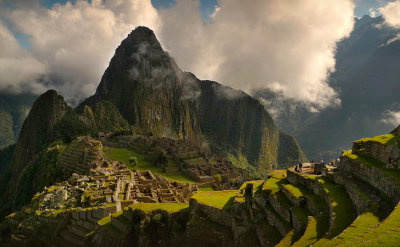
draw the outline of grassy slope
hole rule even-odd
[[[215,207],[220,209],[224,209],[228,210],[232,207],[234,200],[235,196],[239,192],[235,190],[226,190],[224,191],[201,191],[195,194],[192,198],[196,200],[200,203],[201,203]]]
[[[387,134],[385,135],[377,136],[369,138],[364,138],[354,142],[357,142],[355,143],[368,142],[377,142],[384,145],[391,145],[395,143],[399,138],[397,135],[393,134]]]
[[[138,165],[134,167],[134,169],[141,170],[149,170],[154,173],[157,173],[161,175],[165,178],[171,180],[183,183],[189,183],[193,184],[197,182],[183,175],[178,171],[169,173],[163,172],[161,168],[154,167],[150,163],[146,158],[146,156],[127,149],[121,148],[104,148],[105,152],[108,157],[113,160],[118,160],[116,161],[124,162],[130,169],[129,161],[129,157],[133,156],[137,157]]]
[[[187,203],[137,203],[132,205],[128,207],[133,210],[137,210],[135,209],[141,210],[145,212],[149,212],[155,210],[163,210],[167,211],[171,213],[173,212],[177,212],[181,210],[189,207],[189,204]]]
[[[333,238],[339,234],[344,230],[353,222],[357,215],[354,208],[351,200],[349,196],[341,185],[336,184],[332,182],[326,178],[319,178],[320,183],[330,199],[333,210],[334,216],[335,216],[329,231],[322,239],[317,242],[315,246],[324,246],[329,240]]]
[[[317,220],[315,217],[311,216],[310,216],[307,227],[304,233],[299,240],[295,242],[292,246],[295,247],[302,247],[309,246],[315,242],[317,241]]]

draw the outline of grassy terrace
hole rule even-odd
[[[300,238],[299,240],[295,242],[292,246],[295,247],[302,247],[309,246],[317,241],[317,237],[318,233],[317,228],[317,220],[315,217],[311,216],[310,216],[307,227],[304,233]]]
[[[329,196],[331,205],[332,205],[334,217],[330,230],[315,246],[324,246],[329,240],[333,238],[339,234],[345,229],[353,222],[357,215],[350,198],[343,187],[330,181],[329,179],[320,177],[319,180],[324,190],[327,194]]]
[[[200,203],[212,206],[220,209],[229,210],[232,206],[234,202],[235,197],[238,192],[237,190],[227,190],[223,191],[200,191],[191,197]]]
[[[375,228],[372,229],[362,236],[363,244],[365,246],[399,246],[400,240],[400,203],[399,203],[388,218]],[[360,245],[360,243],[357,239],[353,239],[353,241],[350,240],[343,245],[347,246],[355,246]]]
[[[283,238],[275,247],[287,247],[291,246],[293,239],[294,235],[294,231],[291,231],[287,233]]]
[[[209,186],[207,187],[199,187],[199,191],[215,191],[213,187]]]
[[[376,142],[385,145],[391,145],[395,143],[395,142],[399,140],[399,137],[395,134],[387,134],[385,135],[377,136],[369,138],[365,138],[355,141],[355,143],[370,142]]]
[[[134,155],[137,159],[138,163],[134,169],[141,170],[150,170],[151,172],[159,174],[165,178],[170,180],[179,182],[184,183],[189,183],[193,184],[197,182],[183,175],[177,170],[173,172],[163,172],[162,169],[151,165],[149,161],[147,160],[145,155],[140,154],[128,149],[122,148],[118,148],[106,147],[104,149],[106,154],[108,158],[118,161],[123,162],[127,165],[128,168],[132,169],[129,163],[129,158]]]
[[[280,190],[282,185],[288,183],[286,179],[286,170],[275,170],[270,173],[270,178],[264,182],[262,189],[264,191],[266,191],[271,194],[274,194]]]
[[[247,184],[253,184],[253,195],[250,196],[253,196],[257,194],[261,194],[262,192],[263,185],[265,180],[255,180],[251,181],[248,181],[243,183],[241,187],[239,189],[239,193],[242,193],[236,197],[236,201],[239,202],[246,200],[252,199],[249,196],[251,195],[247,195],[248,197],[246,198],[244,198],[244,194],[243,190],[246,188]]]
[[[145,212],[149,212],[155,210],[164,210],[173,213],[173,212],[177,212],[181,210],[189,207],[189,204],[187,203],[135,203],[128,207],[129,208],[133,210],[137,210],[135,209],[141,210]],[[126,207],[125,210],[127,209]]]
[[[285,184],[282,186],[294,197],[298,199],[298,198],[305,197],[303,196],[307,193],[301,185]]]
[[[359,216],[358,217],[344,232],[335,238],[328,242],[326,242],[324,246],[337,246],[352,242],[354,247],[355,239],[357,243],[361,242],[364,238],[364,233],[366,232],[373,227],[380,223],[378,216],[372,212],[368,211]]]
[[[387,177],[392,178],[399,186],[400,184],[400,171],[395,169],[389,169],[385,168],[385,164],[382,162],[374,158],[365,156],[353,154],[351,150],[347,150],[343,155],[349,158],[357,161],[367,166],[372,168],[376,168],[382,170]]]

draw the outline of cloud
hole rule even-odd
[[[44,86],[39,83],[40,78],[46,71],[46,66],[36,59],[28,52],[23,49],[8,28],[0,20],[0,47],[3,47],[0,50],[0,90],[12,93],[18,93],[23,91],[27,91],[35,93],[39,93],[44,90]]]
[[[211,17],[210,23],[203,21],[198,10],[198,1],[177,0],[174,8],[159,11],[162,22],[159,35],[165,46],[183,69],[194,73],[201,78],[215,80],[231,87],[249,92],[255,89],[269,88],[278,90],[288,97],[305,102],[312,107],[322,108],[340,103],[337,93],[326,83],[327,76],[334,70],[335,62],[334,55],[337,41],[349,35],[353,27],[353,14],[354,4],[350,1],[321,1],[317,0],[293,1],[289,0],[253,1],[249,3],[238,0],[220,0],[218,9]]]
[[[400,123],[400,111],[396,111],[388,110],[387,111],[383,113],[383,119],[382,117],[381,121],[389,125],[394,126],[398,126]]]
[[[44,73],[42,87],[57,89],[72,103],[93,94],[116,48],[124,37],[138,25],[144,25],[154,30],[161,43],[176,60],[178,65],[186,71],[194,72],[199,78],[214,80],[236,89],[240,89],[249,93],[253,90],[268,88],[281,92],[284,96],[304,102],[311,108],[319,109],[332,105],[340,104],[339,95],[325,82],[329,74],[334,70],[335,62],[334,55],[337,41],[347,36],[352,30],[354,5],[351,0],[304,0],[300,1],[284,0],[255,0],[250,2],[238,0],[219,0],[219,5],[210,16],[210,21],[205,21],[200,13],[198,0],[177,0],[174,7],[157,11],[152,5],[150,0],[92,0],[90,4],[86,1],[80,0],[73,4],[56,4],[50,10],[27,0],[16,8],[0,11],[0,17],[6,18],[11,24],[14,30],[30,36],[29,41],[33,46],[26,56],[44,67],[36,72]],[[133,68],[130,75],[135,76],[136,72]]]
[[[386,43],[380,45],[379,47],[381,47],[389,45],[395,42],[400,40],[400,33],[397,33],[394,37],[387,40]]]
[[[379,14],[379,10],[377,10],[374,8],[369,8],[368,10],[370,14],[370,16],[374,18]]]
[[[396,1],[387,3],[384,7],[379,8],[379,10],[383,17],[386,24],[392,27],[396,28],[400,28],[400,1],[398,0]]]
[[[146,25],[156,29],[158,25],[158,16],[150,1],[142,0],[129,1],[113,0],[92,0],[90,4],[86,1],[78,1],[74,4],[68,2],[64,5],[56,4],[50,10],[39,5],[29,8],[22,6],[2,13],[12,25],[15,31],[23,33],[30,36],[29,41],[32,46],[28,54],[45,66],[45,83],[47,88],[54,88],[64,95],[69,102],[76,104],[78,100],[93,94],[115,50],[121,41],[138,25]],[[21,63],[20,69],[26,69]]]

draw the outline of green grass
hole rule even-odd
[[[283,184],[287,184],[286,175],[286,170],[273,170],[270,175],[271,177],[264,182],[262,189],[263,191],[267,191],[271,194],[278,192]]]
[[[326,241],[333,238],[339,234],[345,229],[353,222],[357,215],[350,198],[343,187],[343,186],[333,183],[328,179],[322,177],[318,179],[327,195],[329,196],[331,205],[332,205],[334,217],[330,230],[317,244],[320,246],[324,245]]]
[[[238,191],[236,190],[226,190],[222,191],[201,191],[196,193],[192,198],[196,200],[200,203],[212,206],[221,209],[229,210],[232,206],[234,202],[235,197]]]
[[[290,184],[286,184],[282,186],[294,197],[298,199],[299,198],[304,197],[304,194],[299,186]]]
[[[400,246],[400,202],[395,208],[389,217],[376,227],[372,229],[362,236],[363,244],[365,246]],[[361,244],[356,242],[353,246]],[[346,243],[346,245],[350,246],[350,243]]]
[[[105,225],[111,222],[111,216],[107,216],[98,221],[98,224],[101,226]]]
[[[199,191],[215,191],[213,187],[209,186],[210,187],[201,187],[200,186]]]
[[[294,235],[294,231],[291,231],[287,233],[284,237],[275,247],[287,247],[291,246]]]
[[[369,138],[365,138],[355,141],[355,143],[370,142],[376,142],[387,146],[393,144],[400,139],[399,138],[396,134],[387,134],[385,135],[377,136]]]
[[[326,246],[334,246],[343,245],[347,243],[353,242],[358,242],[362,241],[364,237],[363,236],[365,232],[379,223],[379,217],[374,214],[375,213],[370,212],[366,212],[362,214],[344,231],[344,232],[335,238],[328,242],[323,245]]]
[[[353,154],[351,150],[347,150],[343,155],[349,158],[357,161],[367,166],[372,168],[376,168],[382,170],[385,175],[386,176],[393,179],[399,186],[400,184],[400,171],[396,169],[389,169],[385,168],[385,164],[382,162],[374,158],[361,155],[359,155]]]
[[[140,154],[128,149],[122,148],[116,148],[108,147],[104,149],[106,154],[108,158],[118,161],[123,162],[127,165],[127,167],[131,169],[142,170],[149,170],[153,173],[159,174],[165,178],[174,181],[185,183],[195,184],[195,181],[181,174],[179,171],[167,173],[162,171],[162,169],[151,165],[149,161],[147,160],[145,155]],[[135,167],[131,167],[129,163],[129,158],[134,155],[137,159],[138,163]]]
[[[304,233],[299,240],[295,242],[292,246],[295,247],[304,247],[309,246],[317,241],[317,237],[318,233],[317,228],[317,220],[315,217],[311,216],[310,215],[307,227]]]
[[[242,156],[244,155],[239,155],[239,157],[235,157],[234,155],[229,153],[228,155],[228,159],[235,167],[245,169],[249,167],[250,167],[250,165],[246,158],[246,157]]]
[[[155,210],[164,210],[172,213],[173,212],[177,212],[181,210],[189,207],[189,204],[187,203],[136,203],[129,206],[129,208],[133,210],[141,210],[145,212],[149,212]]]
[[[254,191],[265,181],[263,180],[254,180],[252,181],[248,181],[243,183],[239,190],[245,189],[248,183],[249,184],[253,184],[253,187]]]

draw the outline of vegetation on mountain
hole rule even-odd
[[[22,124],[26,117],[33,102],[36,98],[36,96],[28,94],[19,94],[17,95],[4,93],[0,93],[0,148],[16,143]]]

